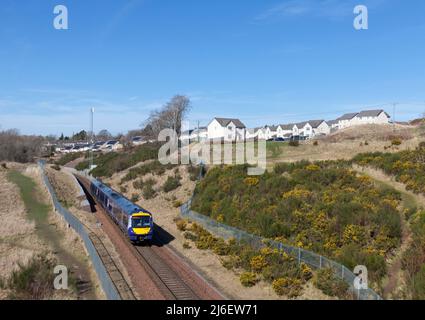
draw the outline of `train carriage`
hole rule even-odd
[[[146,242],[151,241],[153,236],[153,221],[152,214],[146,210],[135,204],[122,195],[97,180],[93,180],[90,185],[90,190],[92,195],[107,213],[129,238],[133,243]]]

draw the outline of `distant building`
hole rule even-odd
[[[207,135],[209,140],[223,139],[225,141],[244,141],[246,137],[246,127],[239,119],[227,118],[214,118],[209,124],[207,128]]]
[[[331,130],[339,129],[338,128],[338,121],[336,120],[331,120],[327,121],[327,122]]]
[[[208,136],[208,131],[207,127],[200,127],[191,131],[190,136],[190,141],[197,142],[199,139],[199,141],[203,141],[207,140]]]
[[[363,111],[356,115],[355,119],[354,120],[355,125],[366,124],[387,124],[389,123],[391,118],[384,110],[380,109],[378,110],[369,110]]]
[[[391,117],[384,110],[380,109],[378,110],[366,110],[359,113],[349,113],[344,115],[336,120],[338,122],[336,126],[338,129],[342,129],[353,126],[367,124],[389,124]]]
[[[312,129],[312,137],[331,134],[330,133],[331,129],[328,123],[324,120],[310,120],[309,123],[311,125]]]
[[[354,121],[353,119],[359,114],[357,113],[347,113],[335,120],[339,123],[337,125],[338,129],[343,129],[351,126],[354,125]]]
[[[279,138],[283,138],[292,137],[293,134],[295,130],[295,124],[281,124],[283,125],[279,125],[277,129],[277,137]]]

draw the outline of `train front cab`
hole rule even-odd
[[[151,213],[139,212],[140,213],[135,213],[131,215],[131,219],[129,219],[128,234],[130,240],[134,243],[141,243],[143,242],[148,243],[152,240],[153,236],[153,221]]]

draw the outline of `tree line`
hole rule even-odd
[[[20,135],[18,130],[14,129],[10,129],[12,130],[0,131],[0,161],[10,161],[24,163],[29,162],[33,162],[37,158],[48,152],[48,151],[44,146],[45,141],[46,143],[46,138],[39,136],[32,136]]]

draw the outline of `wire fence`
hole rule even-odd
[[[103,290],[108,300],[122,300],[102,261],[94,245],[91,240],[87,231],[81,222],[72,214],[61,205],[57,198],[56,194],[47,177],[44,170],[45,165],[45,161],[39,161],[39,165],[42,171],[42,178],[52,198],[56,212],[60,214],[68,224],[69,226],[73,228],[83,241],[100,282]]]
[[[359,300],[383,300],[380,296],[371,289],[355,289],[354,284],[356,276],[353,272],[344,266],[334,261],[315,253],[296,247],[291,246],[275,241],[253,235],[241,230],[221,223],[197,212],[190,210],[191,204],[190,200],[181,207],[181,216],[184,218],[202,225],[208,231],[217,236],[226,240],[232,239],[248,244],[256,249],[260,249],[267,246],[278,249],[297,259],[299,264],[302,262],[315,269],[321,269],[328,268],[332,270],[336,276],[346,282],[354,296]]]

